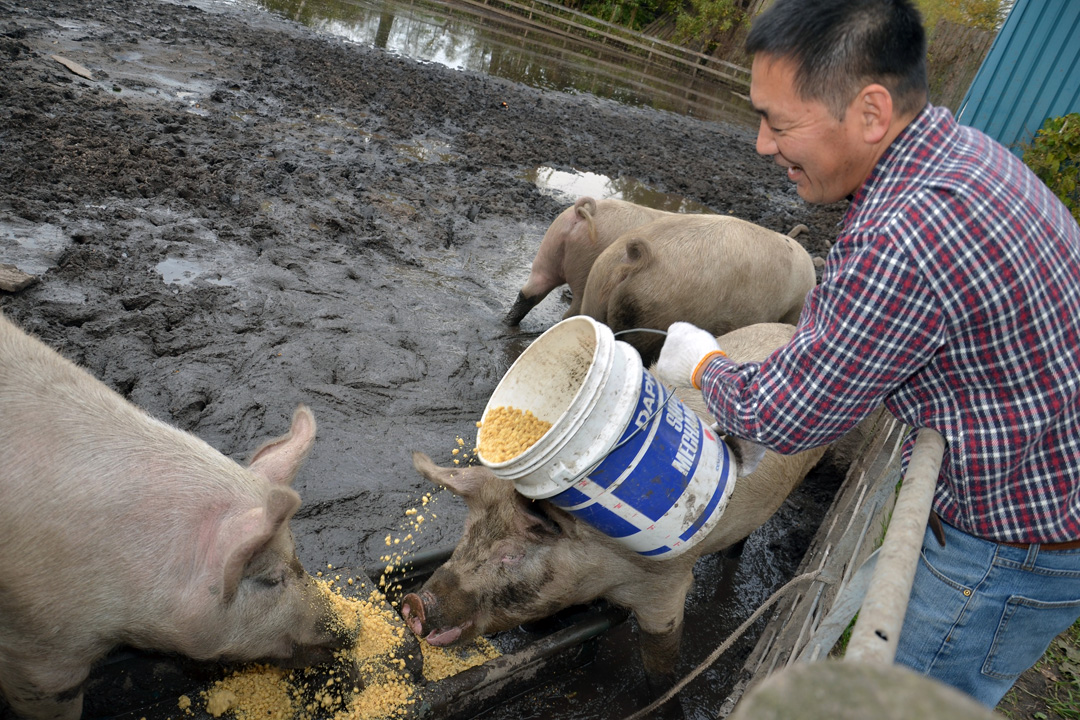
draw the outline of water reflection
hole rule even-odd
[[[652,64],[645,59],[598,45],[544,31],[508,19],[476,15],[467,6],[429,0],[256,0],[263,7],[327,33],[419,60],[438,63],[448,67],[486,73],[535,87],[566,92],[586,92],[635,106],[648,106],[708,120],[720,120],[756,128],[756,117],[742,93],[715,80]]]
[[[586,195],[599,199],[616,198],[648,207],[671,212],[694,213],[713,213],[713,210],[702,204],[676,194],[661,192],[632,177],[611,178],[605,175],[584,171],[565,172],[542,165],[523,173],[524,179],[534,183],[540,191],[568,202],[574,202],[577,198]]]

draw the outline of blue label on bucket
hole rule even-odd
[[[699,418],[674,397],[665,404],[668,392],[649,372],[643,372],[637,405],[625,431],[612,449],[590,475],[550,499],[612,538],[624,538],[649,529],[681,499],[695,473],[699,472],[719,480],[718,485],[711,487],[706,507],[680,537],[672,536],[670,542],[682,543],[694,535],[711,516],[724,495],[729,463],[726,447],[718,455],[712,453],[708,468],[699,468],[703,455],[703,442],[717,443],[716,438],[705,430]],[[663,555],[672,549],[665,545],[641,553],[648,555]],[[610,501],[594,502],[609,491]]]
[[[697,417],[691,413],[680,403],[666,406],[661,417],[656,418],[648,432],[644,430],[622,447],[610,454],[605,462],[621,463],[622,468],[633,462],[633,470],[614,491],[615,496],[631,505],[654,521],[660,519],[683,494],[701,456],[701,427]]]
[[[730,457],[725,447],[723,452],[720,455],[722,466],[719,476],[721,481],[716,490],[711,497],[705,508],[695,521],[680,537],[681,540],[686,541],[690,539],[704,524],[711,516],[717,505],[723,497],[726,483],[722,480],[728,476],[730,463]]]
[[[595,503],[570,511],[582,520],[592,525],[608,536],[614,538],[627,537],[641,531],[639,528],[608,509],[599,504]]]

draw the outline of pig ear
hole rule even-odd
[[[515,515],[515,523],[520,531],[524,532],[537,539],[554,538],[563,534],[562,526],[548,513],[549,507],[546,503],[529,499],[517,494],[519,501],[518,511]]]
[[[751,441],[728,435],[723,439],[731,450],[738,468],[737,477],[743,477],[754,472],[765,455],[766,448]]]
[[[469,466],[462,468],[448,468],[437,466],[426,454],[419,452],[413,452],[413,466],[420,474],[436,484],[444,487],[461,497],[468,498],[476,495],[485,482],[494,477],[490,470],[482,466]]]
[[[316,431],[315,420],[310,410],[305,405],[299,405],[294,414],[290,428],[287,434],[263,444],[253,455],[249,467],[254,472],[266,478],[273,483],[283,485],[291,485],[303,461],[313,444]]]
[[[247,566],[259,551],[263,549],[279,531],[282,525],[288,522],[301,503],[299,495],[291,488],[273,487],[265,506],[253,508],[239,514],[228,517],[222,524],[218,536],[220,555],[225,558],[222,573],[222,597],[225,604],[232,603]]]

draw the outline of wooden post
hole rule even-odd
[[[933,429],[924,428],[919,431],[908,467],[870,583],[844,656],[845,661],[864,661],[891,664],[895,655],[917,566],[945,446],[944,438]]]

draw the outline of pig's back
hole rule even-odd
[[[255,494],[255,477],[198,438],[152,418],[110,388],[0,315],[0,478],[0,537],[5,548],[24,547],[28,555],[43,554],[37,543],[52,543],[52,554],[82,553],[78,546],[122,548],[124,553],[145,552],[151,545],[168,542],[169,535],[179,535],[209,497]]]

